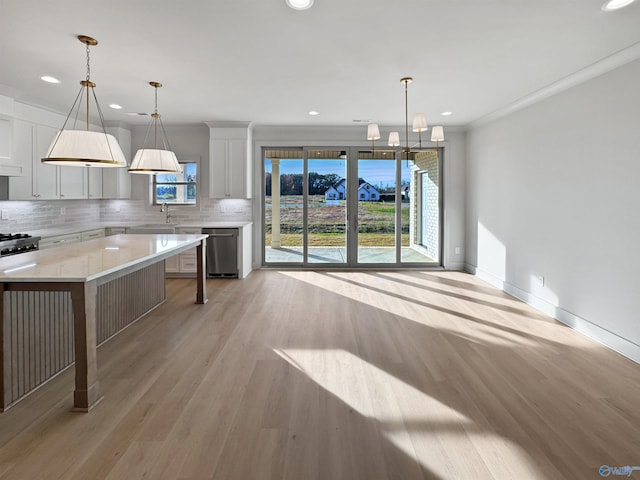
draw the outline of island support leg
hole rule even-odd
[[[196,304],[203,304],[207,303],[206,280],[206,239],[204,239],[196,246],[197,266],[197,283]]]
[[[102,398],[97,377],[96,318],[97,288],[96,281],[90,281],[85,283],[76,283],[71,286],[71,293],[74,317],[75,371],[74,411],[89,412]]]

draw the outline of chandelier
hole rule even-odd
[[[129,173],[145,174],[154,175],[160,173],[182,173],[182,168],[178,161],[174,152],[170,150],[161,116],[158,112],[157,94],[158,88],[162,87],[161,83],[152,81],[148,84],[155,88],[155,108],[150,121],[143,144],[143,148],[139,149],[136,153],[129,169]],[[146,148],[148,139],[153,126],[154,143],[152,148]],[[159,135],[161,143],[159,146]]]
[[[96,39],[82,35],[77,37],[80,41],[86,45],[86,76],[85,80],[80,81],[81,87],[61,129],[55,137],[41,162],[45,163],[65,166],[127,167],[127,161],[115,137],[106,133],[103,115],[94,89],[96,85],[90,78],[90,47],[98,44]],[[75,119],[72,126],[76,126],[83,96],[86,98],[85,105],[85,120],[86,130],[66,129],[68,123],[74,110],[76,111]],[[94,99],[101,126],[101,132],[90,131],[90,97]]]
[[[409,124],[408,101],[408,84],[413,81],[412,77],[403,77],[399,81],[404,84],[405,112],[405,144],[402,150],[407,160],[409,159],[409,154],[416,149],[409,146]],[[422,133],[428,131],[428,124],[424,113],[418,113],[414,115],[412,123],[412,131],[418,133],[418,145],[417,150],[423,150],[422,145]],[[433,126],[431,130],[431,141],[436,143],[435,153],[438,154],[440,141],[444,141],[444,130],[442,126]],[[377,124],[368,124],[367,139],[372,142],[372,151],[374,146],[374,141],[380,137],[379,128]],[[400,146],[400,134],[396,131],[389,132],[388,145],[392,147],[396,147]]]

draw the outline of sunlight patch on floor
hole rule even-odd
[[[445,302],[436,304],[424,299],[424,293],[419,288],[408,286],[398,291],[385,290],[376,287],[376,281],[386,282],[364,272],[334,272],[282,271],[283,274],[326,290],[333,294],[340,295],[367,305],[429,327],[458,336],[475,343],[512,347],[516,344],[522,346],[535,347],[539,346],[539,337],[513,327],[504,327],[501,323],[493,321],[497,314],[488,307],[476,307],[476,311],[485,308],[486,312],[482,318],[461,312]],[[394,301],[394,308],[390,307],[390,298],[403,300],[400,307]],[[435,310],[446,313],[446,316],[439,315],[436,317],[429,314]]]
[[[276,354],[361,415],[375,420],[382,435],[397,448],[412,458],[418,458],[425,468],[442,478],[482,478],[489,470],[495,478],[537,478],[530,475],[537,470],[528,454],[519,445],[492,432],[482,431],[474,421],[440,401],[347,351],[336,349],[273,349]],[[477,464],[479,451],[483,458],[495,458],[496,462],[486,462],[486,470],[478,472],[476,477],[470,477]]]
[[[391,424],[404,421],[406,417],[397,409],[396,396],[400,393],[413,404],[419,405],[419,409],[405,420],[427,422],[431,419],[440,422],[471,422],[466,416],[401,380],[347,351],[339,349],[272,349],[276,354],[314,381],[320,386],[340,399],[360,414],[374,418],[383,424],[387,422]],[[375,399],[372,403],[371,398]]]

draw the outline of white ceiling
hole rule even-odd
[[[159,90],[159,110],[166,125],[218,120],[252,121],[257,125],[352,125],[355,118],[387,125],[404,124],[404,90],[399,78],[412,75],[414,82],[409,85],[409,113],[424,112],[430,124],[465,125],[510,105],[640,42],[640,1],[620,11],[606,13],[601,10],[602,0],[317,0],[309,11],[293,11],[281,0],[38,0],[0,0],[0,92],[23,102],[44,106],[66,114],[85,75],[85,46],[75,38],[79,33],[97,38],[99,45],[91,49],[91,79],[97,83],[96,92],[107,120],[146,125],[148,117],[130,117],[125,112],[150,112],[153,108],[153,90],[146,82],[161,81],[165,87]],[[52,75],[63,82],[55,86],[41,81],[41,75]],[[119,112],[106,107],[114,102],[125,107]],[[440,115],[445,109],[455,113],[447,118]],[[321,113],[314,118],[307,114],[311,109]]]

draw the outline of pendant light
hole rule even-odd
[[[143,144],[143,148],[137,151],[129,169],[130,173],[146,174],[153,175],[160,173],[182,173],[182,168],[178,161],[174,152],[170,150],[164,127],[157,106],[157,89],[163,87],[161,83],[152,81],[148,84],[155,88],[155,108],[151,118]],[[154,141],[153,148],[146,148],[148,138],[151,131],[151,127],[153,127]],[[158,136],[160,136],[162,149],[158,145]]]
[[[99,43],[91,37],[82,35],[77,37],[80,41],[86,45],[86,78],[80,82],[81,87],[60,131],[56,136],[47,151],[45,158],[40,159],[44,163],[67,166],[96,167],[127,167],[127,161],[115,137],[106,133],[103,115],[94,90],[96,84],[90,80],[90,46],[95,46]],[[76,110],[76,117],[74,121],[74,127],[77,122],[83,94],[86,98],[86,130],[65,129],[73,111]],[[94,98],[102,129],[101,132],[90,131],[90,95]]]

